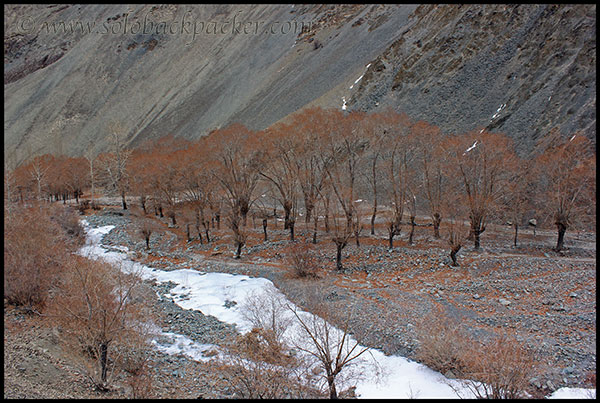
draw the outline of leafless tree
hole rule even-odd
[[[574,220],[588,218],[595,223],[595,185],[596,159],[591,142],[580,134],[575,134],[570,139],[562,143],[557,140],[548,147],[536,160],[537,182],[539,186],[538,193],[541,197],[538,201],[540,206],[544,206],[547,211],[551,211],[553,220],[558,232],[558,236],[555,251],[561,251],[564,246],[564,236],[568,228],[573,224]]]
[[[109,125],[108,145],[109,149],[108,153],[103,154],[100,159],[102,168],[104,182],[113,190],[117,192],[121,197],[123,209],[127,210],[126,195],[129,187],[127,169],[127,163],[132,151],[127,146],[127,133],[122,125],[118,122],[114,122]]]
[[[338,398],[338,387],[342,381],[357,380],[361,375],[355,371],[355,364],[362,361],[362,364],[372,366],[376,369],[377,365],[374,360],[370,362],[361,359],[370,354],[368,348],[360,345],[359,341],[350,336],[349,327],[352,314],[348,314],[341,328],[337,328],[328,322],[329,316],[322,303],[320,310],[313,302],[310,314],[299,311],[297,307],[288,304],[288,306],[301,330],[299,338],[293,342],[293,346],[298,350],[306,354],[314,359],[327,386],[328,395],[332,399]]]

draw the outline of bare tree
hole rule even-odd
[[[118,122],[114,122],[109,125],[108,145],[109,149],[108,153],[103,154],[101,158],[101,164],[104,176],[104,180],[107,185],[121,196],[122,205],[124,210],[127,210],[126,195],[129,187],[127,169],[127,163],[132,151],[128,148],[126,143],[127,133],[122,125]]]
[[[242,125],[235,124],[222,129],[211,132],[208,137],[202,139],[207,152],[215,166],[215,178],[226,194],[231,205],[231,209],[236,211],[234,215],[240,215],[244,227],[247,220],[247,214],[250,210],[253,199],[253,193],[260,177],[259,173],[263,162],[263,151],[256,134]]]
[[[135,233],[141,237],[144,241],[146,245],[146,250],[150,250],[150,239],[152,234],[161,231],[162,229],[159,223],[158,223],[153,219],[149,217],[140,217],[137,230]]]
[[[304,200],[305,216],[305,222],[308,224],[313,216],[313,211],[316,205],[326,177],[326,165],[332,162],[330,160],[321,158],[320,148],[323,142],[324,129],[327,125],[329,113],[320,108],[308,108],[299,113],[293,115],[289,127],[289,135],[298,142],[296,148],[294,161],[296,175],[302,194]]]
[[[568,228],[572,226],[574,220],[589,217],[595,224],[595,175],[596,161],[594,149],[590,141],[581,135],[575,134],[571,139],[565,142],[552,144],[536,159],[538,183],[540,187],[539,192],[542,197],[540,202],[548,211],[552,211],[552,217],[558,232],[558,236],[555,251],[561,251],[564,246],[564,236]]]
[[[73,358],[78,357],[87,376],[99,390],[108,391],[115,372],[116,357],[110,358],[110,352],[119,355],[119,349],[113,347],[132,338],[139,330],[136,325],[141,317],[132,296],[140,281],[140,277],[134,273],[126,274],[104,262],[90,260],[79,256],[73,256],[68,269],[53,302],[51,314],[62,330],[62,340],[70,347],[68,351]]]
[[[453,218],[449,218],[447,228],[448,226],[448,243],[450,250],[451,266],[459,266],[457,259],[457,254],[461,249],[466,239],[466,236],[463,232],[463,228],[462,221],[457,220]]]
[[[332,111],[325,122],[323,142],[321,144],[320,157],[327,176],[327,183],[331,188],[335,196],[333,222],[334,222],[332,240],[336,245],[336,260],[338,270],[342,270],[341,253],[351,236],[358,234],[360,224],[356,206],[356,196],[355,187],[358,175],[359,162],[368,144],[362,135],[359,124],[364,115],[356,113],[345,117],[338,111]],[[344,221],[339,221],[342,216]]]
[[[427,200],[435,238],[440,239],[439,229],[442,219],[442,211],[446,209],[447,202],[448,170],[445,150],[443,148],[443,139],[441,131],[437,128],[424,122],[418,122],[413,126],[411,131],[416,140],[419,156],[418,160],[419,164],[419,172],[422,173],[423,197]]]
[[[507,164],[513,164],[515,156],[512,140],[501,134],[482,131],[475,131],[449,139],[446,144],[451,162],[450,166],[453,170],[452,176],[459,179],[455,186],[460,187],[464,205],[468,206],[470,225],[471,223],[470,237],[473,241],[475,250],[480,249],[480,235],[485,231],[488,218],[497,208],[502,189],[509,177],[509,171],[504,168]]]
[[[35,182],[37,187],[37,200],[40,201],[43,199],[42,194],[42,188],[45,184],[45,180],[49,169],[49,166],[47,162],[47,158],[39,157],[35,157],[29,165],[30,167],[30,174],[32,178]]]
[[[532,173],[534,170],[534,162],[530,160],[525,160],[517,157],[513,165],[507,165],[505,168],[510,171],[510,179],[505,185],[500,197],[500,207],[509,224],[513,226],[514,231],[513,244],[515,248],[518,246],[518,235],[519,227],[525,219],[526,214],[533,209],[534,189],[534,184],[532,181]]]
[[[313,303],[312,313],[301,312],[293,305],[288,306],[301,330],[301,337],[295,340],[293,344],[296,349],[306,354],[314,359],[327,386],[328,396],[332,399],[338,399],[338,389],[340,382],[340,378],[347,380],[361,376],[352,370],[363,355],[369,354],[369,348],[360,345],[359,341],[351,337],[349,331],[349,324],[353,314],[346,315],[346,319],[341,328],[336,328],[328,322],[328,315],[324,308],[318,309]],[[367,362],[363,360],[363,365]]]
[[[260,171],[261,176],[273,185],[276,191],[274,193],[284,209],[284,229],[289,229],[290,233],[290,240],[294,242],[294,231],[298,207],[297,206],[299,189],[297,181],[297,160],[299,140],[295,138],[287,125],[278,124],[262,133],[262,143],[266,148],[265,159],[265,163]]]
[[[407,199],[409,191],[409,179],[411,178],[414,155],[414,148],[412,140],[409,137],[410,122],[399,118],[391,130],[386,133],[386,141],[388,145],[383,157],[385,173],[385,184],[389,198],[391,210],[391,214],[386,214],[387,218],[386,223],[388,234],[389,247],[393,248],[393,239],[395,235],[400,235],[405,203]]]
[[[235,259],[241,259],[241,251],[243,247],[246,243],[247,237],[247,231],[243,225],[243,220],[242,216],[236,205],[230,207],[227,217],[227,222],[230,229],[232,230],[233,234],[234,245],[236,249],[236,252],[234,256]]]

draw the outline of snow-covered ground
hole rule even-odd
[[[127,248],[121,247],[122,252],[109,251],[101,246],[102,237],[115,227],[109,226],[92,228],[83,220],[88,239],[87,244],[79,250],[79,254],[95,259],[101,258],[113,264],[120,266],[121,270],[138,272],[144,279],[154,279],[158,282],[170,281],[178,285],[169,292],[174,302],[182,308],[197,310],[206,315],[211,315],[223,322],[235,325],[242,334],[252,329],[252,323],[243,312],[248,306],[248,302],[257,296],[274,295],[276,299],[294,308],[305,321],[311,321],[312,314],[296,309],[268,279],[222,273],[207,273],[188,269],[169,271],[160,270],[131,261],[128,257]],[[356,387],[356,394],[362,398],[458,398],[451,385],[458,390],[462,397],[472,396],[458,381],[447,379],[441,374],[423,365],[400,356],[386,356],[381,351],[370,349],[370,354],[362,354],[353,370],[354,374],[360,374]],[[184,354],[193,359],[203,361],[210,359],[203,353],[211,350],[220,351],[220,347],[196,343],[183,335],[161,332],[159,341],[153,342],[158,349],[168,354]],[[588,398],[595,390],[571,388],[561,388],[552,394],[551,398]],[[284,339],[291,341],[298,340],[302,332],[297,322],[293,320],[293,312],[288,309],[282,315],[288,314],[290,325],[284,333]],[[216,354],[211,359],[217,359],[222,355]],[[373,358],[377,364],[373,366]],[[376,377],[376,372],[382,375]]]

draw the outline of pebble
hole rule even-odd
[[[502,305],[504,306],[508,306],[512,303],[511,302],[503,298],[501,298],[497,301]]]

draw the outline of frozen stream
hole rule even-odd
[[[79,254],[95,259],[100,258],[115,265],[120,265],[121,270],[138,272],[144,279],[154,279],[158,282],[172,282],[178,285],[169,292],[174,302],[182,308],[201,311],[205,315],[211,315],[223,322],[235,325],[242,334],[252,329],[252,325],[242,314],[241,309],[249,297],[261,294],[269,290],[282,300],[293,306],[275,287],[269,279],[222,273],[207,273],[189,269],[166,271],[140,264],[129,259],[127,247],[120,247],[121,252],[109,251],[101,245],[102,237],[113,229],[113,225],[93,228],[85,221],[81,221],[87,233],[87,244],[80,249]],[[356,394],[361,398],[459,398],[448,383],[461,390],[461,396],[470,396],[457,380],[451,380],[423,365],[400,356],[387,356],[378,350],[370,349],[370,354],[362,355],[353,371],[361,375],[356,385]],[[184,354],[195,360],[219,359],[204,357],[203,352],[218,347],[196,343],[182,335],[161,332],[161,339],[171,339],[171,344],[153,341],[158,349],[169,354]],[[553,398],[587,398],[590,390],[585,389],[564,388],[554,391]],[[297,340],[301,335],[301,330],[292,323],[283,334],[286,340]],[[306,321],[312,314],[298,310],[299,314]],[[376,378],[373,358],[382,375]],[[231,301],[237,302],[231,307]],[[290,310],[286,314],[293,315]]]

